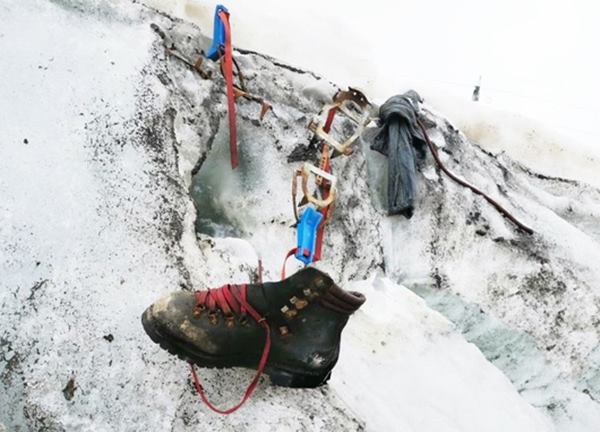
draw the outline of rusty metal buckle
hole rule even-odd
[[[316,136],[324,141],[340,153],[346,155],[350,155],[353,151],[351,147],[354,142],[358,139],[371,119],[368,107],[371,105],[364,94],[358,90],[350,88],[346,91],[339,91],[334,98],[334,103],[325,105],[317,118],[310,122],[308,127]],[[328,114],[332,109],[342,114],[356,125],[354,132],[351,136],[341,143],[332,136],[332,134],[325,131],[324,127]]]
[[[306,201],[313,204],[319,208],[324,208],[330,206],[335,200],[337,191],[336,186],[337,180],[336,176],[326,172],[306,162],[301,169],[296,170],[292,179],[292,197],[294,208],[294,214],[297,221],[298,219],[298,213],[296,204],[297,186],[297,178],[301,177],[302,192]],[[329,182],[329,193],[326,199],[320,199],[309,192],[308,184],[309,178],[312,173],[315,177],[320,178]]]
[[[333,203],[336,197],[336,189],[337,177],[320,169],[311,164],[305,163],[299,174],[302,178],[302,190],[304,195],[309,202],[320,208],[324,208]],[[330,182],[330,187],[328,197],[324,199],[319,199],[309,193],[308,186],[308,180],[311,173]]]

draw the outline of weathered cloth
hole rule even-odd
[[[416,123],[418,104],[421,100],[420,96],[412,90],[401,95],[397,95],[390,98],[380,107],[379,116],[381,124],[372,141],[370,148],[388,157],[388,189],[387,193],[389,214],[402,214],[409,218],[413,215],[414,208],[414,202],[416,194],[416,172],[415,151],[419,152],[419,157],[424,157],[426,141]]]

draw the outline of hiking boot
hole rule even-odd
[[[152,340],[163,348],[185,360],[201,367],[218,368],[242,367],[263,370],[274,384],[289,387],[315,387],[325,383],[338,359],[341,333],[350,315],[364,303],[365,297],[359,293],[346,291],[337,286],[328,275],[314,268],[306,268],[282,281],[247,285],[229,285],[213,290],[193,292],[185,291],[175,292],[159,300],[147,309],[142,316],[143,327]]]

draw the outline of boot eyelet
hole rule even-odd
[[[304,296],[309,299],[313,299],[319,296],[319,293],[314,291],[309,288],[304,288],[303,291]]]
[[[289,309],[289,307],[285,313],[284,311],[284,316],[285,314],[286,318],[290,318],[290,319],[295,317],[298,313],[299,312],[295,309]]]
[[[307,306],[309,302],[307,300],[303,299],[297,299],[295,303],[294,304],[295,308],[299,310],[303,309]]]
[[[214,312],[210,312],[208,315],[208,320],[211,325],[216,325],[218,321],[217,314]]]
[[[241,315],[238,320],[239,324],[243,326],[247,326],[248,324],[248,322],[246,314],[242,315]]]
[[[192,311],[192,315],[197,319],[198,319],[201,317],[202,313],[205,309],[205,305],[203,304],[196,304],[193,309]]]
[[[231,328],[233,328],[235,324],[235,321],[234,316],[230,315],[228,316],[226,316],[226,322],[225,320],[226,327]]]

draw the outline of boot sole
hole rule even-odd
[[[237,362],[234,360],[225,361],[225,359],[207,355],[190,350],[185,343],[172,337],[168,338],[164,336],[149,317],[151,308],[149,308],[142,315],[141,319],[144,330],[153,342],[171,354],[186,362],[191,363],[203,368],[215,368],[220,369],[234,367],[240,367],[251,368],[244,366],[240,366],[241,362]],[[296,388],[314,388],[325,384],[330,379],[331,373],[330,369],[323,374],[317,375],[304,374],[283,369],[283,368],[266,365],[264,373],[269,376],[272,384],[278,386]]]

